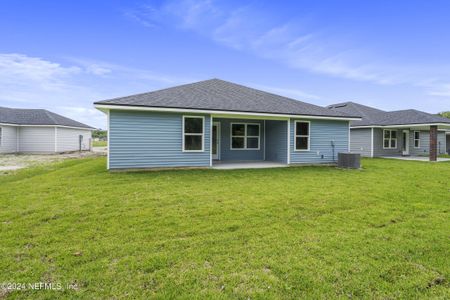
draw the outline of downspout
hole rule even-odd
[[[371,153],[370,157],[373,158],[374,156],[374,129],[372,126],[371,131]]]
[[[54,145],[54,152],[57,153],[57,127],[55,126],[54,136],[55,140]]]

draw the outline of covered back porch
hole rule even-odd
[[[288,142],[289,122],[289,118],[271,118],[267,119],[255,118],[248,116],[226,116],[216,115],[212,117],[211,142],[212,164],[214,168],[220,169],[253,168],[281,167],[288,165]]]
[[[446,136],[446,130],[450,129],[450,126],[443,124],[418,124],[416,125],[407,125],[392,126],[388,128],[383,128],[382,132],[380,132],[382,139],[381,145],[374,141],[375,152],[380,151],[384,157],[395,157],[426,158],[430,161],[437,161],[439,155],[445,154],[447,153]],[[380,145],[378,150],[376,145]],[[374,139],[377,135],[376,133]]]

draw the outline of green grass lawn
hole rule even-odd
[[[128,173],[108,173],[105,169],[105,158],[87,158],[21,170],[15,174],[0,176],[0,282],[21,283],[47,282],[74,285],[76,289],[52,290],[0,291],[0,297],[17,298],[152,298],[255,298],[259,299],[276,298],[377,298],[382,299],[405,298],[450,298],[450,162],[434,163],[380,159],[364,159],[364,170],[341,170],[330,167],[301,167],[226,171],[214,170],[188,170]]]
[[[107,141],[93,141],[92,144],[93,142],[93,147],[106,147],[107,145]]]

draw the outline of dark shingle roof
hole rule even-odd
[[[350,126],[381,126],[398,125],[421,124],[446,123],[450,125],[450,119],[445,118],[435,115],[413,109],[394,111],[389,112],[352,102],[346,102],[328,106],[329,109],[346,113],[353,113],[358,112],[362,117],[362,121],[352,121]]]
[[[156,91],[96,102],[93,104],[102,104],[126,106],[136,106],[170,108],[198,109],[225,111],[249,112],[279,114],[306,115],[337,117],[360,117],[357,115],[350,115],[318,106],[281,96],[229,82],[217,79],[213,79],[182,85]]]
[[[54,125],[76,127],[91,129],[94,129],[87,125],[68,118],[52,112],[48,111],[44,109],[23,109],[0,107],[0,123],[4,123],[20,125]]]

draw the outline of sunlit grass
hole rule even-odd
[[[34,283],[41,282],[71,284],[76,289],[0,292],[6,298],[150,298],[293,298],[449,298],[450,162],[436,163],[374,159],[363,159],[363,170],[341,170],[330,167],[301,167],[228,171],[212,170],[187,170],[131,173],[107,173],[104,158],[88,158],[43,166],[0,177],[0,282]]]

